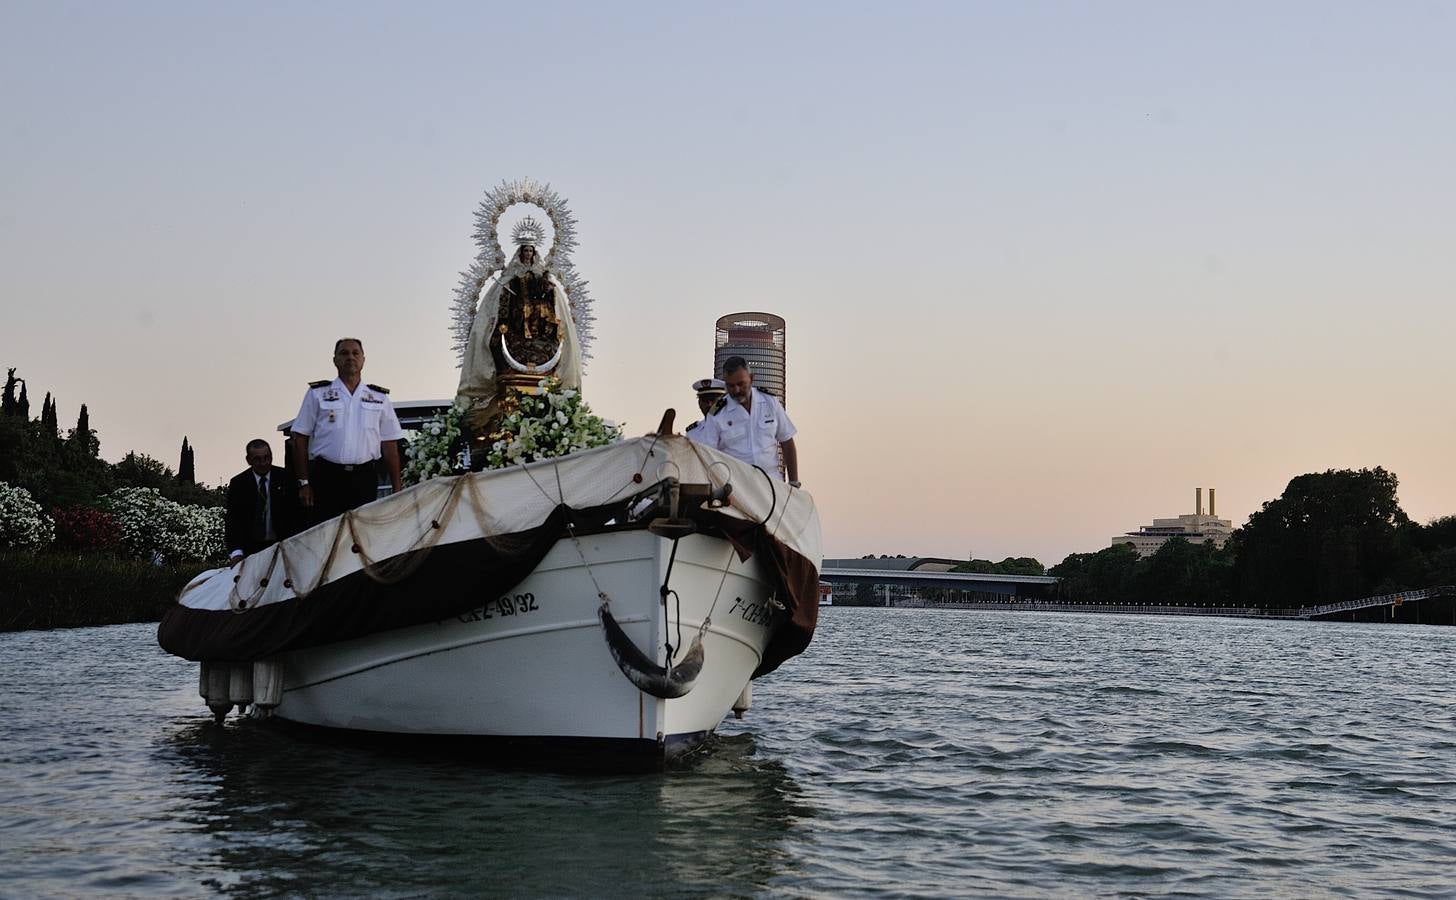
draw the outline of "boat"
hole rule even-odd
[[[814,497],[762,470],[675,434],[671,409],[654,433],[562,455],[429,479],[335,517],[243,559],[236,567],[202,572],[187,585],[158,628],[162,648],[200,664],[199,692],[220,724],[235,709],[254,717],[353,735],[466,739],[486,754],[511,760],[618,768],[657,767],[701,747],[728,714],[743,715],[751,705],[751,683],[806,649],[816,628],[822,548]],[[564,360],[577,368],[581,350],[563,351],[585,328],[566,325],[584,292],[569,269],[561,279],[548,268],[501,270],[499,247],[490,247],[462,292],[490,310],[490,320],[457,319],[467,353],[459,397],[478,396],[492,424]],[[544,301],[528,308],[560,342],[514,340],[505,300],[494,306],[513,270],[540,279],[509,282],[556,298],[557,319]],[[571,218],[550,191],[526,182],[502,185],[479,213],[493,236],[501,205],[526,199],[551,213],[558,245],[571,246]],[[517,227],[530,242],[540,231]]]
[[[745,710],[750,679],[768,674],[808,645],[816,620],[820,554],[818,520],[811,495],[677,435],[655,435],[520,467],[431,480],[337,517],[244,559],[238,567],[202,573],[187,586],[158,629],[163,649],[203,664],[200,690],[215,714],[235,707],[294,723],[386,734],[471,736],[564,759],[602,757],[658,765],[698,747],[736,705]],[[673,472],[646,484],[642,473]]]

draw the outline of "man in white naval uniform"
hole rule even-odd
[[[690,439],[722,451],[782,479],[784,475],[779,468],[780,450],[789,483],[794,487],[799,487],[797,454],[794,439],[796,428],[777,399],[770,394],[752,387],[752,376],[743,357],[733,356],[725,360],[723,373],[728,395],[725,402],[688,433]]]
[[[703,420],[712,414],[724,399],[727,390],[726,385],[722,380],[714,378],[706,378],[695,381],[692,385],[692,389],[696,393],[698,406],[701,418],[686,427],[686,431],[691,432],[700,426]]]
[[[332,381],[311,382],[291,429],[295,449],[294,470],[298,478],[301,506],[310,509],[319,522],[376,499],[378,483],[376,461],[382,457],[394,492],[402,489],[399,452],[395,442],[404,436],[386,389],[373,384],[360,384],[365,358],[361,341],[345,337],[336,342],[333,360],[338,376]]]

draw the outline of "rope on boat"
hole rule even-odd
[[[664,700],[685,696],[694,686],[704,663],[702,637],[709,623],[705,620],[681,661],[674,665],[672,646],[667,644],[666,666],[659,666],[640,651],[617,622],[610,609],[611,599],[601,586],[582,548],[572,518],[567,518],[567,532],[599,599],[598,618],[602,625],[608,649],[619,669],[632,684],[650,695]],[[556,503],[565,504],[558,463],[552,463],[558,489]],[[531,472],[523,467],[533,483],[548,501],[554,500]],[[666,593],[670,590],[665,581],[661,591],[666,625]],[[673,540],[673,556],[675,560],[677,539]]]
[[[351,541],[351,550],[360,557],[362,573],[380,584],[395,584],[410,576],[423,564],[444,533],[445,526],[457,513],[462,492],[469,486],[473,498],[478,500],[470,475],[457,476],[439,507],[419,536],[401,553],[381,563],[371,557],[358,525],[359,516],[356,510],[348,510],[340,516],[327,555],[318,569],[312,585],[303,590],[295,581],[295,574],[299,568],[289,556],[285,540],[274,544],[267,568],[247,597],[239,593],[240,575],[236,576],[229,594],[229,604],[234,612],[244,612],[256,607],[281,559],[286,587],[290,588],[298,599],[305,599],[331,578],[333,566],[338,555],[342,536],[347,532]],[[418,516],[420,510],[417,502],[411,511]]]

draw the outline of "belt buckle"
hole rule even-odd
[[[345,472],[352,472],[355,468],[355,464],[345,464],[341,466]]]

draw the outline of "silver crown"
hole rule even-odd
[[[545,233],[542,224],[530,216],[526,216],[517,223],[512,232],[512,240],[518,246],[530,246],[534,248],[545,239]]]

